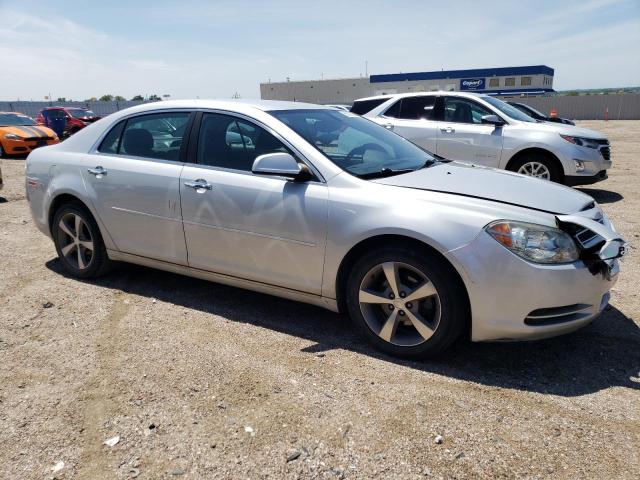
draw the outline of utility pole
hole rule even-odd
[[[365,60],[365,77],[368,77],[368,62],[369,61]]]

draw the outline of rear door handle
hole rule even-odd
[[[444,133],[455,133],[455,129],[451,127],[447,127],[445,128],[441,128],[440,131]]]
[[[198,179],[194,181],[188,181],[184,182],[184,185],[197,191],[200,190],[212,190],[212,185],[205,180],[203,179]]]
[[[99,178],[99,177],[103,176],[107,174],[107,170],[103,167],[101,166],[97,166],[94,168],[89,168],[87,171],[91,174]]]
[[[392,130],[394,129],[394,125],[389,123],[388,124],[384,124],[384,128],[389,129],[387,130]]]

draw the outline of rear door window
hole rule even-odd
[[[435,120],[435,106],[437,97],[434,95],[432,96],[427,96],[405,97],[402,100],[397,118],[415,120],[423,119],[430,120]]]
[[[386,98],[378,98],[380,99],[363,100],[359,100],[355,101],[350,111],[359,115],[363,115],[369,112],[383,103],[390,99]]]
[[[128,119],[120,141],[118,153],[124,155],[175,161],[179,160],[180,150],[190,114],[186,112],[168,112],[138,116]]]
[[[103,140],[100,145],[98,151],[102,153],[117,154],[120,142],[122,132],[127,121],[122,121],[115,125]]]
[[[399,118],[400,111],[401,107],[402,99],[396,102],[389,108],[384,112],[384,116],[394,118]]]

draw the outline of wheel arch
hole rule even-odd
[[[96,216],[93,213],[87,204],[84,202],[77,196],[73,194],[64,192],[57,195],[53,198],[49,206],[49,209],[47,213],[47,223],[49,231],[53,234],[52,227],[53,229],[53,220],[56,213],[63,205],[70,204],[77,204],[87,210],[97,222]]]
[[[463,276],[457,267],[442,253],[434,247],[420,240],[407,236],[396,234],[380,234],[365,239],[356,244],[349,250],[340,263],[336,279],[336,299],[338,306],[339,312],[346,312],[346,302],[345,295],[347,279],[351,270],[361,256],[375,248],[394,246],[395,247],[408,247],[422,252],[426,255],[436,258],[452,273],[465,297],[469,314],[467,317],[469,322],[465,327],[465,333],[469,333],[471,329],[471,310],[468,291]]]
[[[516,153],[510,158],[505,166],[505,170],[510,170],[517,161],[528,155],[535,154],[542,155],[556,163],[559,168],[563,178],[564,178],[565,174],[565,169],[563,164],[559,157],[549,150],[541,147],[528,147],[521,150]]]

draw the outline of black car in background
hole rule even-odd
[[[518,109],[524,113],[537,120],[572,125],[576,125],[573,121],[565,118],[555,117],[550,117],[543,114],[532,107],[526,104],[515,102],[509,101],[505,103],[507,103]]]

